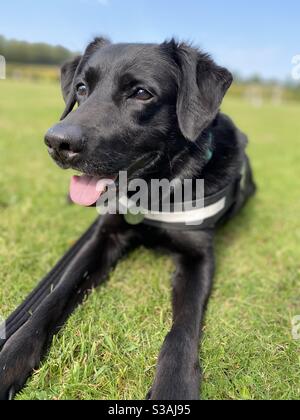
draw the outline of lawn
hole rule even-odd
[[[250,137],[251,143],[249,149],[259,187],[259,194],[236,219],[220,231],[216,240],[218,268],[213,295],[208,310],[202,348],[200,354],[204,371],[204,379],[202,393],[204,399],[298,399],[300,395],[300,341],[293,340],[291,332],[291,319],[300,313],[300,229],[299,170],[300,152],[300,104],[273,105],[268,103],[257,109],[244,101],[228,97],[223,107]],[[170,296],[170,276],[174,267],[169,258],[140,249],[119,265],[107,284],[93,293],[71,318],[61,333],[56,337],[48,358],[34,375],[18,399],[143,399],[150,387],[154,376],[157,355],[171,323]],[[35,84],[31,82],[0,81],[0,316],[6,317],[80,235],[95,217],[95,211],[67,205],[65,198],[71,173],[61,171],[52,163],[43,144],[43,134],[58,118],[63,106],[57,85],[49,83]]]

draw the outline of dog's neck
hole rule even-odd
[[[195,142],[186,143],[183,151],[178,154],[171,163],[171,167],[169,177],[178,178],[182,180],[187,179],[203,179],[205,183],[205,189],[208,194],[213,194],[227,186],[234,178],[241,165],[243,158],[243,146],[239,141],[236,131],[236,128],[228,118],[219,113],[216,118]],[[224,120],[226,124],[224,129]]]

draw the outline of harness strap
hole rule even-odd
[[[249,168],[245,157],[240,173],[227,187],[213,195],[204,197],[204,203],[191,202],[192,206],[188,206],[193,210],[188,210],[179,212],[173,211],[165,212],[141,210],[140,214],[134,214],[130,213],[130,208],[134,208],[134,204],[124,196],[119,200],[123,207],[127,208],[127,213],[124,217],[128,224],[136,225],[142,223],[154,227],[171,230],[176,230],[197,231],[216,227],[230,209],[238,202],[245,187],[245,182]]]
[[[241,177],[237,178],[231,184],[221,191],[213,195],[204,198],[204,206],[200,208],[180,213],[151,213],[146,215],[143,223],[153,226],[168,229],[174,230],[197,231],[215,227],[222,218],[233,205],[236,201],[239,194],[240,188]]]

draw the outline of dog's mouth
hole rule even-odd
[[[71,180],[70,187],[70,197],[72,201],[76,204],[87,207],[93,206],[100,198],[103,193],[107,190],[108,186],[115,182],[118,176],[110,177],[100,177],[85,175],[80,176],[73,176]]]
[[[80,176],[73,176],[70,185],[70,197],[73,202],[81,206],[88,207],[94,206],[100,198],[107,190],[107,188],[113,184],[118,188],[119,175],[107,176],[93,176],[84,174]],[[142,170],[144,172],[148,170],[157,163],[161,156],[159,152],[153,152],[145,155],[137,161],[132,164],[127,170],[127,177],[129,181],[139,174]]]

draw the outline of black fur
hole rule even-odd
[[[136,174],[148,181],[152,178],[204,178],[207,196],[222,189],[236,177],[244,157],[245,144],[240,140],[239,132],[229,118],[219,113],[220,104],[232,81],[232,75],[226,70],[216,65],[209,56],[185,44],[179,44],[172,40],[161,45],[149,44],[112,44],[99,37],[87,49],[84,55],[64,65],[62,69],[62,91],[67,105],[62,121],[46,135],[46,142],[55,161],[64,168],[73,168],[90,175],[113,175],[128,168],[141,157],[150,152],[158,153],[159,159]],[[205,310],[212,287],[215,267],[214,256],[214,230],[183,232],[171,231],[139,225],[135,227],[128,225],[121,216],[106,216],[100,219],[97,231],[78,254],[75,260],[62,277],[60,283],[29,320],[7,343],[0,355],[0,397],[4,398],[20,389],[33,369],[38,366],[53,336],[82,298],[84,292],[102,283],[119,260],[131,250],[142,244],[150,248],[157,247],[168,250],[175,258],[177,269],[173,281],[173,324],[159,356],[156,376],[148,398],[155,400],[183,400],[198,399],[200,390],[200,370],[198,358],[198,347]],[[149,100],[141,101],[133,94],[139,86],[153,94]],[[208,147],[208,130],[213,134],[213,156],[208,164],[206,158]],[[89,89],[84,99],[77,96],[75,87],[84,82]],[[255,187],[250,173],[246,198],[254,193]],[[79,151],[75,158],[70,159],[69,151]],[[80,106],[71,113],[77,101]],[[56,137],[59,147],[54,141]]]

